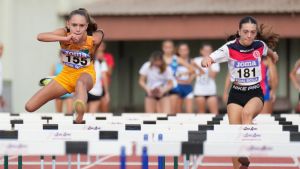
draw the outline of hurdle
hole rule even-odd
[[[13,155],[24,156],[32,155],[51,156],[53,157],[54,163],[55,166],[55,156],[59,156],[73,154],[78,154],[101,155],[116,155],[114,156],[120,155],[122,160],[121,161],[122,166],[126,165],[124,160],[124,156],[132,155],[132,143],[121,142],[113,141],[115,142],[99,141],[88,141],[90,142],[84,141],[48,141],[46,147],[44,141],[32,141],[0,140],[1,147],[0,150],[1,155],[9,156]],[[5,161],[4,168],[8,168],[8,161],[6,158]],[[43,164],[43,158],[41,158],[41,167]],[[19,161],[19,166],[22,165],[22,161]],[[80,163],[78,160],[78,164],[80,167]]]
[[[185,156],[185,167],[189,166],[189,155],[239,156],[241,155],[250,156],[275,156],[271,153],[280,153],[280,156],[300,156],[295,150],[299,149],[299,130],[298,125],[292,122],[287,118],[279,116],[258,116],[257,121],[258,125],[226,125],[227,116],[204,116],[201,121],[201,115],[189,114],[186,117],[182,114],[174,116],[169,116],[161,114],[132,115],[128,114],[113,116],[112,114],[102,115],[87,114],[84,119],[85,124],[73,124],[72,117],[61,114],[52,116],[51,114],[39,114],[37,118],[30,119],[31,116],[24,115],[20,112],[19,116],[14,116],[7,114],[0,121],[5,123],[0,124],[0,144],[6,145],[10,144],[12,148],[7,151],[0,149],[0,155],[17,155],[20,157],[28,155],[23,147],[30,144],[33,135],[39,137],[34,143],[49,141],[49,142],[61,144],[54,148],[63,149],[60,153],[45,149],[40,149],[41,152],[36,152],[26,149],[35,155],[48,155],[52,156],[59,155],[77,154],[98,155],[113,155],[120,156],[120,167],[127,168],[124,164],[127,155],[136,154],[144,158],[146,164],[146,156],[152,155],[160,157],[170,156],[174,156],[174,169],[178,164],[178,156]],[[245,136],[254,133],[262,135],[259,140],[242,140]],[[86,145],[79,150],[72,150],[78,147],[79,143]],[[164,160],[159,160],[159,166],[163,167]],[[226,139],[220,140],[222,134],[226,134]],[[117,143],[116,149],[109,148]],[[230,138],[237,138],[240,133],[240,138],[236,140]],[[263,124],[264,120],[266,120],[267,124]],[[132,150],[135,145],[136,147],[135,151]],[[142,161],[141,165],[146,166]],[[227,151],[219,152],[223,149]],[[232,149],[232,153],[227,152]],[[47,116],[53,118],[44,118]],[[287,145],[287,149],[283,149]]]

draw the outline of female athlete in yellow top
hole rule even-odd
[[[97,30],[97,26],[86,10],[81,8],[71,12],[67,20],[67,24],[66,28],[60,28],[52,32],[40,33],[37,38],[39,41],[46,42],[59,42],[61,47],[61,52],[63,55],[63,60],[64,66],[62,72],[47,85],[41,89],[27,102],[25,107],[26,111],[31,112],[35,111],[50,100],[57,98],[67,93],[75,92],[74,110],[77,114],[76,121],[78,123],[82,122],[84,112],[86,111],[87,93],[93,86],[95,81],[94,58],[93,58],[95,50],[99,47],[104,35],[102,31]]]

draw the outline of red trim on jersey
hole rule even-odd
[[[260,57],[262,57],[264,46],[261,47],[256,49],[248,53],[243,53],[239,51],[229,48],[229,54],[230,58],[231,58],[238,61],[256,60],[257,58],[256,59],[253,55],[254,51],[259,51],[260,55]]]

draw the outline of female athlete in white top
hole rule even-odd
[[[206,104],[208,105],[208,109],[210,113],[218,114],[218,103],[216,85],[215,79],[217,75],[220,70],[220,65],[217,63],[212,64],[211,67],[207,68],[201,68],[201,62],[203,58],[207,57],[211,54],[213,49],[211,45],[207,44],[203,44],[201,48],[200,49],[200,56],[193,59],[193,64],[197,69],[196,73],[197,75],[194,87],[194,95],[196,103],[196,105],[198,113],[205,113],[206,111]]]
[[[95,60],[94,64],[96,75],[96,79],[95,83],[93,87],[88,93],[88,111],[93,113],[95,112],[99,112],[100,108],[100,105],[104,98],[108,101],[110,100],[109,86],[108,83],[108,67],[106,62],[103,58],[104,53],[103,52],[103,51],[98,49],[96,52]]]

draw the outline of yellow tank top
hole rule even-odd
[[[84,44],[76,44],[68,42],[61,42],[60,44],[61,48],[61,52],[63,56],[63,60],[64,68],[70,68],[75,70],[89,67],[92,65],[93,65],[94,55],[93,57],[94,51],[93,37],[88,35]]]

